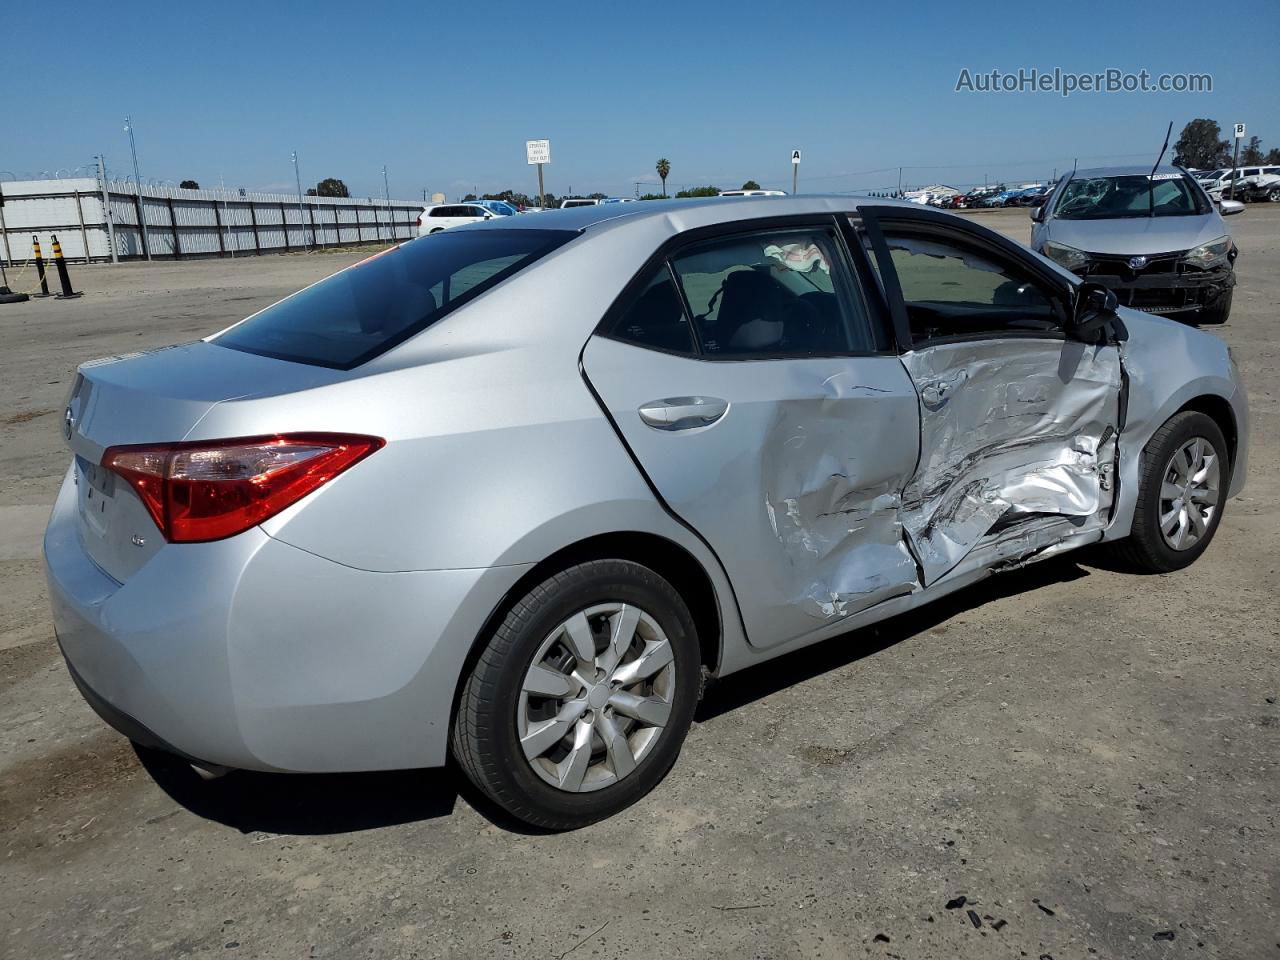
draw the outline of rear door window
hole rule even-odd
[[[805,227],[718,238],[682,250],[670,260],[682,288],[705,359],[804,356],[876,352],[876,338],[834,228]]]
[[[435,323],[457,307],[518,272],[577,235],[574,231],[510,229],[506,230],[445,231],[395,246],[329,277],[252,316],[212,339],[217,345],[284,360],[347,370],[369,360]]]
[[[690,326],[681,300],[665,261],[657,266],[637,296],[618,315],[608,328],[609,335],[616,339],[646,348],[691,355],[696,352]]]

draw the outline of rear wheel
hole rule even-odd
[[[1204,552],[1217,530],[1230,479],[1230,462],[1223,433],[1214,420],[1201,412],[1185,411],[1174,416],[1156,432],[1143,454],[1137,504],[1130,536],[1114,545],[1116,554],[1131,567],[1150,572],[1170,572],[1190,565]]]
[[[1210,306],[1203,308],[1200,312],[1198,320],[1201,325],[1219,325],[1227,322],[1232,306],[1233,290],[1229,290],[1223,294]]]
[[[571,829],[608,817],[640,799],[662,779],[674,761],[690,725],[701,685],[699,648],[691,616],[676,590],[653,570],[625,560],[601,560],[575,565],[537,585],[514,605],[483,650],[463,688],[452,733],[453,754],[468,778],[493,801],[521,821],[551,829]]]

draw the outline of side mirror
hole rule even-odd
[[[1219,201],[1219,211],[1222,216],[1228,216],[1243,213],[1245,209],[1245,205],[1242,202],[1226,199]]]
[[[1032,206],[1028,208],[1030,217],[1034,222],[1041,223],[1043,222],[1045,213],[1044,204],[1036,206]]]
[[[1078,287],[1074,314],[1068,333],[1075,339],[1088,343],[1097,343],[1101,341],[1117,319],[1118,298],[1114,292],[1098,282],[1084,282]]]

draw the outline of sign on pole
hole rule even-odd
[[[1234,123],[1234,147],[1233,162],[1231,178],[1228,188],[1228,198],[1234,200],[1234,189],[1236,181],[1239,175],[1239,162],[1240,142],[1244,135],[1246,127],[1244,123]]]
[[[545,207],[545,192],[543,178],[543,165],[550,162],[550,142],[546,139],[526,141],[527,164],[538,166],[539,207]]]
[[[796,165],[800,164],[801,160],[801,151],[797,149],[792,151],[791,162]]]
[[[791,156],[791,162],[793,166],[793,188],[792,193],[794,196],[797,192],[798,168],[801,162],[801,151],[798,149],[793,149]]]
[[[527,160],[528,164],[532,165],[537,164],[544,164],[550,162],[550,147],[549,140],[542,139],[540,140],[531,140],[526,142]]]

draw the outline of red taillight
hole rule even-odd
[[[420,214],[416,219],[416,226],[420,228],[422,224],[422,217]]]
[[[384,445],[381,438],[356,435],[310,433],[156,445],[116,446],[105,451],[101,464],[131,483],[168,542],[202,542],[228,538],[260,523],[294,503]]]

